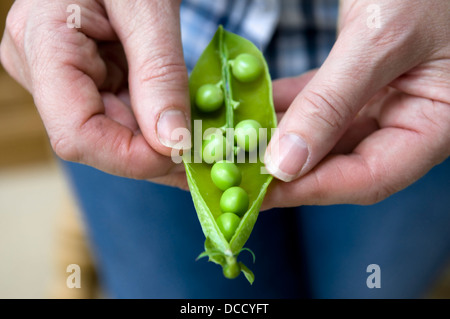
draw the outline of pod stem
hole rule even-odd
[[[219,47],[221,61],[222,71],[222,83],[224,91],[225,102],[226,112],[226,121],[225,128],[234,128],[234,111],[237,107],[239,103],[233,100],[232,95],[231,87],[231,83],[230,66],[228,62],[228,51],[224,39],[224,32],[222,26],[220,26]]]

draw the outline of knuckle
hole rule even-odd
[[[160,54],[145,60],[140,66],[140,71],[139,69],[140,77],[140,83],[144,84],[150,82],[155,83],[153,82],[167,83],[175,81],[187,81],[187,69],[184,62],[178,61],[174,61],[174,59],[166,54]]]
[[[94,41],[83,34],[78,32],[71,35],[71,41],[67,43],[66,48],[64,48],[63,62],[70,64],[81,65],[91,63],[97,59],[98,53],[98,47],[95,41]]]
[[[56,155],[60,158],[66,161],[76,162],[80,162],[80,153],[78,150],[77,145],[73,138],[66,135],[62,135],[60,136],[50,136],[50,143]]]
[[[346,102],[341,97],[330,90],[326,91],[326,93],[322,93],[312,90],[310,90],[303,95],[304,104],[306,107],[300,108],[301,115],[321,127],[326,127],[334,129],[340,129],[347,121],[351,113],[349,111],[346,107]]]
[[[309,193],[310,191],[309,197],[313,199],[312,204],[319,204],[324,202],[327,198],[327,193],[326,191],[327,187],[324,187],[323,181],[320,175],[317,171],[314,170],[310,172],[311,180],[311,185],[309,188]]]
[[[8,33],[15,45],[21,47],[24,39],[24,35],[25,21],[23,16],[20,11],[17,7],[17,2],[11,8],[6,18],[5,25],[5,31]]]
[[[368,42],[373,44],[376,48],[388,48],[392,46],[397,44],[399,38],[403,40],[403,37],[411,36],[406,33],[409,29],[402,27],[393,28],[391,24],[383,24],[380,28],[374,29],[370,32],[368,34],[364,34],[364,36]]]
[[[366,177],[361,181],[361,186],[360,188],[361,192],[364,196],[360,196],[359,204],[364,205],[372,205],[378,203],[387,198],[394,193],[399,190],[392,185],[391,186],[392,182],[389,183],[386,177],[392,175],[387,165],[381,161],[377,161],[374,163],[369,163],[366,159],[361,159],[364,168],[366,172],[361,175]]]
[[[389,187],[383,184],[378,184],[368,191],[366,197],[362,198],[360,204],[365,205],[373,205],[378,203],[384,200],[396,192],[397,190],[392,189]]]

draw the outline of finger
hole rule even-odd
[[[98,47],[99,53],[105,64],[107,70],[107,74],[104,82],[99,88],[99,90],[103,90],[111,92],[117,92],[122,89],[128,87],[128,71],[125,54],[122,45],[118,42],[99,42]]]
[[[102,93],[102,99],[105,111],[105,115],[111,119],[124,126],[130,129],[134,134],[138,134],[139,128],[134,116],[130,107],[126,105],[120,97],[115,95],[111,93]]]
[[[109,60],[104,60],[106,71],[106,75],[102,84],[97,88],[101,91],[105,91],[115,93],[117,92],[126,86],[127,78],[123,71],[116,64]]]
[[[394,130],[388,130],[371,135],[365,143],[376,144],[380,147],[390,148],[388,152],[374,161],[367,153],[360,149],[358,153],[353,153],[346,155],[329,155],[311,171],[300,179],[288,183],[278,182],[266,198],[265,209],[279,205],[285,207],[303,205],[359,204],[364,205],[373,204],[400,190],[413,181],[410,169],[415,169],[416,180],[426,172],[423,167],[409,166],[407,170],[403,163],[410,163],[415,157],[419,158],[421,154],[415,153],[407,153],[409,156],[402,156],[402,164],[395,166],[384,167],[384,163],[395,163],[398,159],[398,154],[407,152],[411,142],[419,142],[419,137],[412,132],[394,132]],[[409,176],[404,182],[397,181],[397,184],[389,178],[395,176]],[[395,144],[390,140],[395,137]]]
[[[167,175],[149,179],[149,181],[155,183],[179,188],[183,190],[189,191],[189,188],[186,175],[183,164],[179,164],[170,170],[170,171]]]
[[[99,49],[96,41],[91,38],[88,34],[95,28],[94,24],[101,20],[105,20],[104,16],[99,18],[90,20],[86,18],[82,19],[82,24],[83,28],[72,28],[68,26],[67,21],[69,13],[65,11],[70,8],[71,2],[68,0],[53,2],[46,2],[40,3],[34,2],[31,11],[34,13],[28,19],[24,39],[26,45],[24,48],[26,63],[30,66],[35,67],[30,70],[33,75],[33,84],[41,84],[37,81],[49,81],[49,78],[43,78],[42,75],[48,72],[57,72],[60,70],[52,69],[46,70],[49,63],[52,67],[76,66],[75,68],[88,76],[98,88],[105,82],[107,75],[107,68],[105,62],[99,53]],[[83,2],[83,11],[89,12],[94,11],[97,6],[94,2],[85,0]],[[105,31],[105,38],[112,36],[112,29],[111,27]],[[54,60],[55,64],[51,65]],[[88,33],[80,31],[83,30]]]
[[[125,89],[121,91],[117,94],[117,96],[127,107],[131,109],[131,102],[130,98],[129,91],[128,89]]]
[[[381,129],[373,133],[363,140],[349,155],[329,155],[311,171],[301,178],[288,183],[276,182],[266,196],[263,209],[281,206],[347,204],[373,204],[406,187],[427,173],[429,169],[446,159],[450,154],[448,147],[450,140],[450,120],[447,104],[437,102],[427,101],[412,97],[392,96],[386,107],[391,114],[385,114],[380,120]],[[440,114],[440,117],[430,116]]]
[[[173,173],[175,174],[171,174],[164,176],[155,178],[148,180],[151,182],[163,185],[174,187],[176,187],[186,191],[189,191],[189,187],[187,181],[186,174],[184,173]]]
[[[379,129],[376,119],[369,117],[361,116],[357,116],[345,132],[341,138],[330,152],[330,154],[346,154],[351,153],[358,144],[367,137],[374,132]]]
[[[123,116],[126,111],[120,104],[113,105],[119,101],[107,95],[101,98],[93,81],[84,74],[73,68],[59,68],[64,76],[54,78],[58,83],[49,87],[45,84],[39,86],[36,90],[47,93],[44,95],[36,94],[35,99],[47,128],[52,146],[56,153],[63,159],[87,164],[112,174],[140,179],[163,175],[174,165],[168,158],[157,153],[151,148],[141,134],[136,135],[131,115]],[[115,120],[111,119],[108,115],[112,116]]]
[[[31,90],[31,81],[28,66],[27,68],[25,62],[15,45],[9,33],[5,32],[1,42],[0,53],[0,62],[3,67],[9,74],[15,80],[26,89],[29,91]]]
[[[283,111],[283,112],[287,110],[298,94],[306,85],[312,78],[317,71],[318,70],[312,70],[297,77],[284,78],[273,81],[273,97],[275,108],[277,112]]]
[[[117,36],[109,21],[107,13],[101,1],[79,0],[75,3],[69,0],[65,1],[61,1],[64,3],[66,14],[63,22],[71,22],[71,16],[79,15],[79,26],[74,29],[93,39],[101,41],[117,41]]]
[[[30,92],[31,88],[29,69],[26,64],[26,59],[24,51],[24,34],[27,16],[31,6],[27,4],[25,0],[17,0],[12,5],[6,19],[4,32],[0,46],[0,61],[2,65],[9,74],[25,88]]]
[[[367,29],[365,20],[357,18],[349,28],[343,30],[326,61],[291,104],[272,139],[265,155],[265,162],[267,170],[276,177],[284,181],[291,181],[305,174],[315,166],[336,144],[352,122],[358,112],[376,92],[417,63],[423,57],[409,52],[417,43],[413,39],[413,34],[407,34],[394,41],[392,37],[399,30],[383,29]]]
[[[34,37],[29,39],[27,44],[29,49],[27,57],[32,65],[31,74],[33,85],[33,95],[37,106],[48,132],[53,149],[62,159],[88,164],[109,173],[134,178],[149,178],[165,174],[173,166],[172,162],[152,149],[141,134],[137,134],[124,123],[109,118],[105,113],[113,113],[111,108],[107,111],[97,87],[106,73],[104,65],[95,50],[94,41],[78,31],[67,27],[57,19],[43,22],[38,10],[49,9],[36,6],[36,15],[29,19],[30,27],[39,28],[40,32],[36,33]],[[106,96],[107,105],[117,103],[111,97]],[[59,2],[51,2],[55,7],[52,12],[65,3]],[[85,24],[90,23],[84,19]]]
[[[172,138],[172,131],[177,128],[187,128],[189,112],[188,77],[182,52],[181,35],[179,20],[179,1],[141,1],[137,2],[127,1],[105,1],[109,16],[112,24],[123,44],[129,65],[129,84],[132,106],[141,130],[146,139],[155,150],[164,155],[170,155],[172,148],[180,141]]]

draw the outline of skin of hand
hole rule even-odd
[[[450,155],[450,1],[422,0],[400,1],[381,0],[368,2],[347,0],[341,2],[337,40],[325,62],[320,68],[295,78],[282,79],[274,82],[274,100],[277,111],[285,113],[279,125],[279,129],[270,142],[265,157],[266,168],[279,180],[274,180],[263,204],[263,208],[309,205],[323,205],[344,203],[368,205],[378,202],[413,183]],[[379,28],[370,24],[369,4],[375,5],[379,13]]]
[[[68,8],[74,2],[69,0],[49,1],[16,0],[7,17],[6,28],[0,47],[0,58],[5,69],[32,94],[55,153],[63,159],[86,164],[112,174],[139,179],[149,179],[156,178],[157,182],[172,184],[183,183],[183,179],[173,177],[182,175],[183,168],[173,162],[170,157],[172,149],[179,140],[170,135],[174,128],[183,127],[188,128],[189,112],[188,77],[182,51],[179,11],[181,0],[159,1],[78,0],[77,4],[80,8],[80,28],[70,28],[67,23],[70,15]]]

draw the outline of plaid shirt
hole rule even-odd
[[[223,25],[225,29],[240,35],[250,40],[263,51],[268,63],[272,78],[294,76],[321,65],[327,56],[335,40],[338,5],[338,0],[192,0],[183,0],[180,11],[183,47],[186,63],[188,70],[192,70],[197,60],[213,36],[219,24]]]

